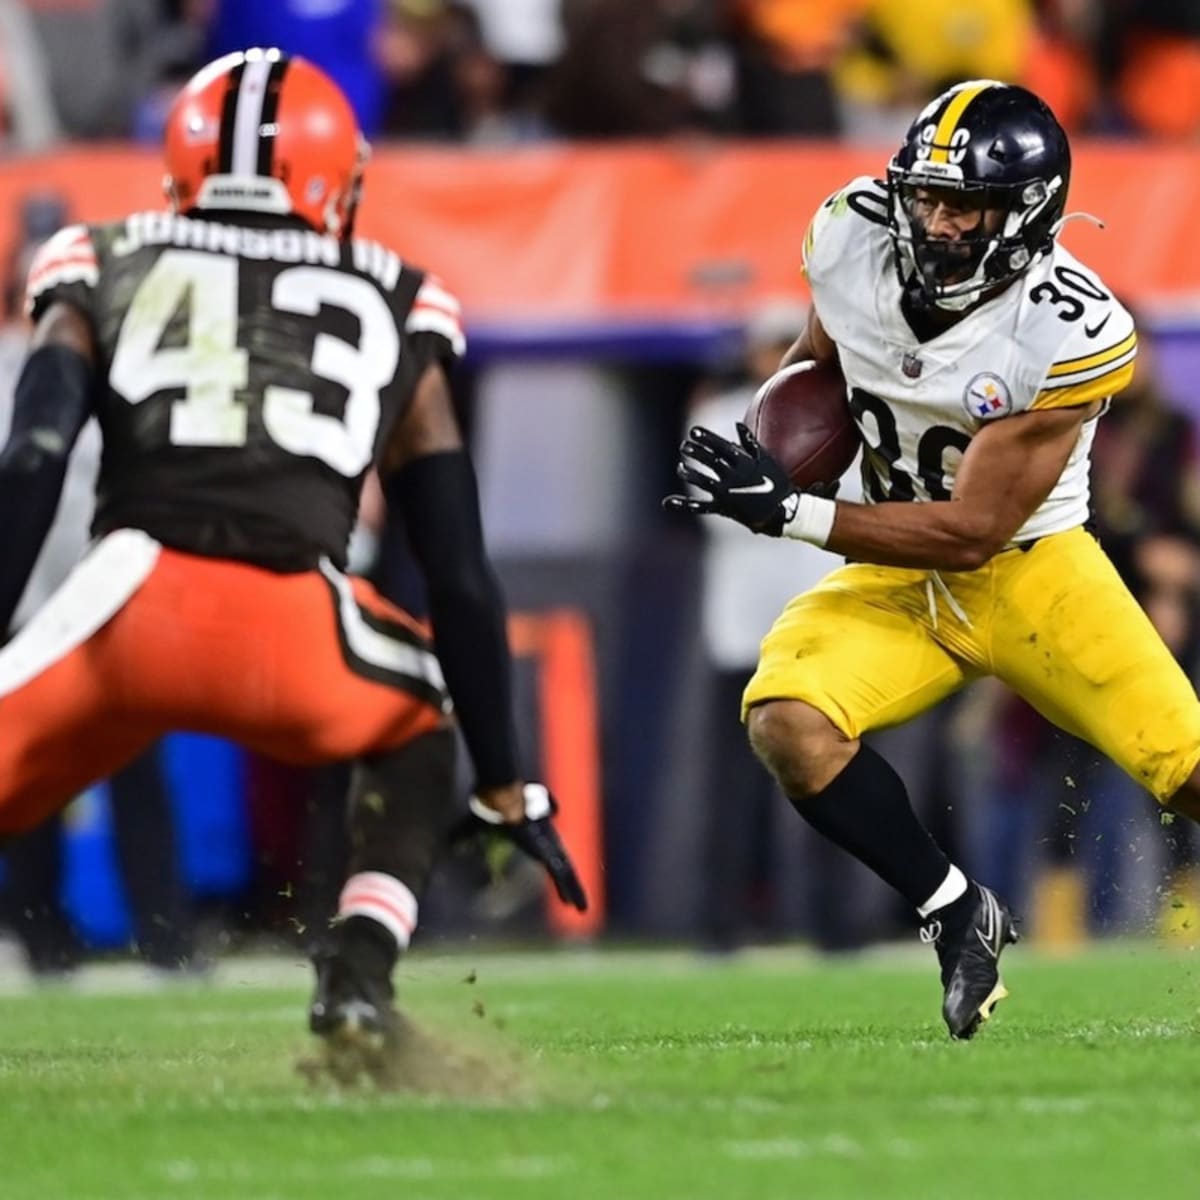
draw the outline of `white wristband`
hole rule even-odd
[[[782,530],[782,536],[807,542],[820,547],[825,547],[832,532],[836,510],[836,501],[804,493],[794,493],[796,502],[794,512],[786,520]]]

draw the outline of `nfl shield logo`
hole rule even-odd
[[[921,375],[923,368],[923,362],[919,356],[914,353],[905,352],[902,359],[901,369],[904,376],[911,379],[916,379]]]

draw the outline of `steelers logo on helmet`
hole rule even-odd
[[[990,80],[973,80],[957,85],[935,99],[916,119],[887,169],[888,226],[896,269],[906,293],[916,305],[961,313],[989,298],[1022,274],[1051,249],[1062,222],[1070,173],[1070,152],[1065,133],[1048,107],[1027,89]],[[953,238],[931,232],[919,211],[932,194],[961,211],[980,213],[977,226]]]
[[[973,376],[966,386],[963,396],[963,405],[969,417],[978,420],[985,421],[1007,416],[1012,412],[1013,404],[1010,389],[1003,379],[991,372],[983,372]]]

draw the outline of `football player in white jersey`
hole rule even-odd
[[[752,744],[804,818],[898,889],[927,923],[922,935],[936,946],[945,992],[942,1013],[953,1038],[970,1038],[1004,994],[997,961],[1017,932],[1006,904],[951,863],[918,822],[898,774],[859,738],[870,729],[906,721],[981,675],[996,675],[1056,724],[1095,744],[1168,806],[1200,818],[1200,704],[1190,683],[1087,529],[1089,452],[1096,420],[1132,377],[1137,340],[1130,316],[1100,279],[1058,244],[1070,176],[1068,139],[1049,109],[1028,90],[991,81],[971,81],[950,89],[920,112],[882,181],[858,178],[821,205],[804,240],[804,260],[814,296],[810,322],[783,364],[838,357],[864,444],[864,505],[801,493],[743,427],[739,445],[695,427],[682,447],[679,474],[708,497],[668,496],[668,509],[727,516],[763,533],[799,538],[845,556],[849,563],[789,603],[765,639],[742,705]]]

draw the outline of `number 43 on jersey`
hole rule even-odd
[[[249,352],[238,344],[238,261],[197,251],[169,250],[161,255],[139,285],[122,326],[110,369],[110,386],[132,405],[168,389],[184,392],[171,406],[169,433],[172,445],[200,447],[239,447],[247,442],[248,407],[237,395],[248,387]],[[312,374],[348,389],[343,418],[316,413],[312,393],[275,384],[263,388],[261,417],[268,436],[284,450],[297,455],[315,457],[347,478],[358,477],[371,463],[381,410],[379,392],[395,377],[401,341],[384,298],[368,280],[322,267],[303,265],[284,270],[274,279],[270,303],[279,312],[315,317],[324,304],[348,310],[361,322],[359,346],[320,331],[315,338],[310,366]],[[183,305],[188,306],[186,345],[162,346],[167,327]]]

